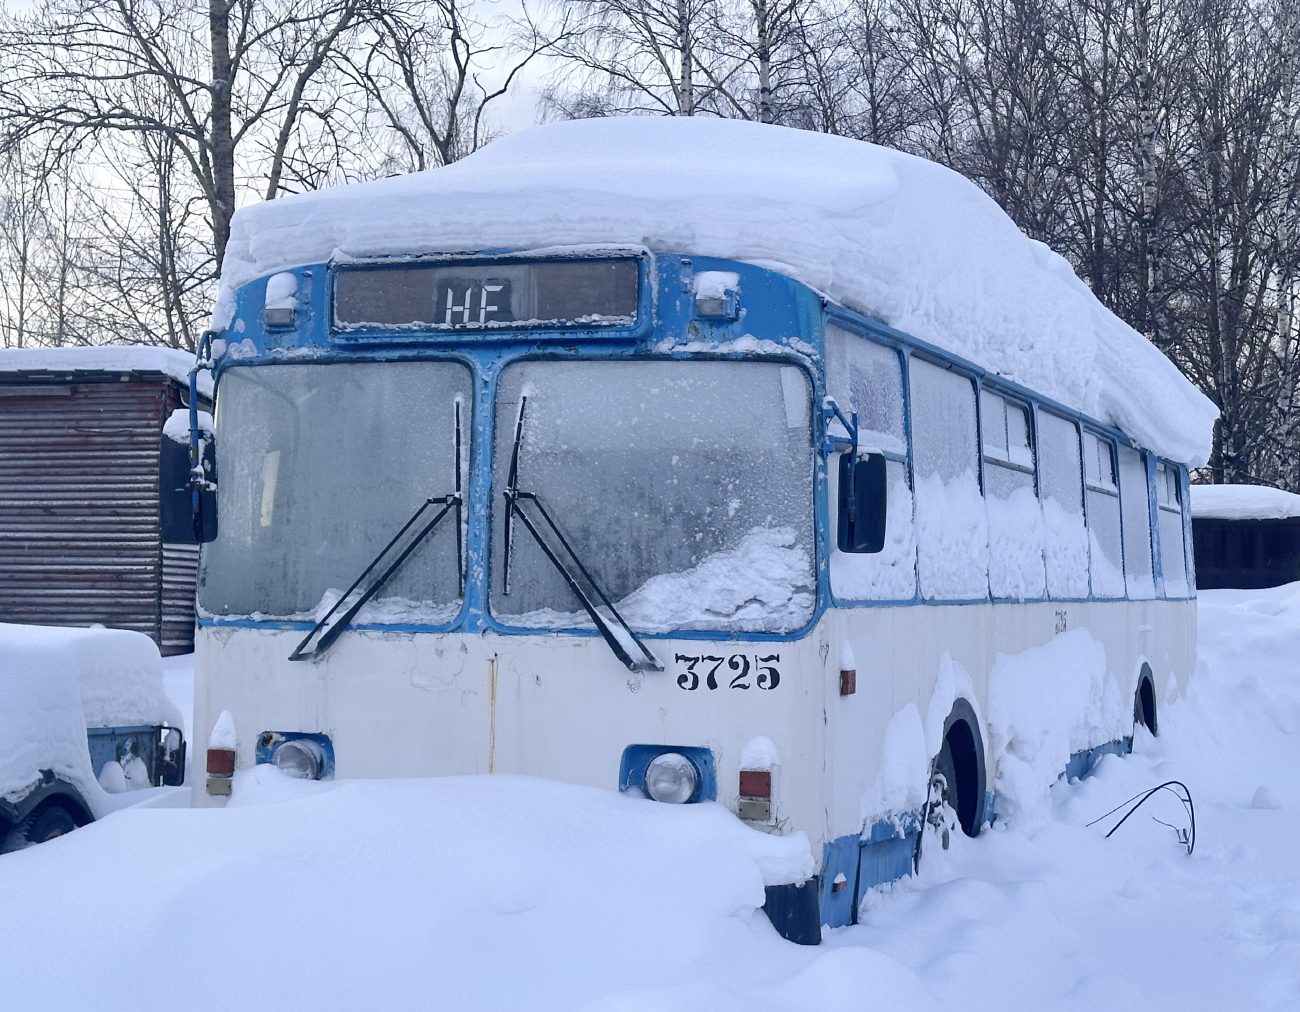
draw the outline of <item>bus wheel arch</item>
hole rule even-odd
[[[1158,734],[1158,716],[1154,678],[1150,665],[1144,662],[1139,674],[1134,704],[1134,724],[1144,726],[1154,736]]]
[[[934,771],[943,775],[946,786],[945,799],[954,810],[965,835],[973,837],[978,835],[985,820],[985,800],[987,777],[983,742],[979,730],[979,722],[971,703],[958,697],[945,721],[941,748],[934,761]]]

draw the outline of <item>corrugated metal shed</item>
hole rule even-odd
[[[192,651],[197,547],[160,543],[158,485],[161,429],[169,414],[188,400],[188,390],[171,370],[159,371],[147,357],[123,355],[120,368],[92,368],[80,349],[70,349],[66,356],[44,350],[38,360],[0,350],[0,621],[56,625],[97,624],[140,631],[153,637],[165,654]],[[113,365],[100,355],[96,365]]]

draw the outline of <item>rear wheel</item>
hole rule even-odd
[[[982,743],[975,729],[977,719],[971,706],[964,700],[958,699],[946,722],[943,745],[934,765],[934,771],[943,778],[942,799],[955,813],[964,834],[972,837],[978,835],[984,821],[985,777]]]
[[[57,804],[49,804],[30,814],[11,831],[11,837],[7,842],[10,847],[18,848],[48,841],[71,832],[77,827],[74,819],[67,809]]]
[[[1134,723],[1143,725],[1154,737],[1158,732],[1156,701],[1152,674],[1149,667],[1144,664],[1140,675],[1138,689],[1135,696],[1134,717]]]

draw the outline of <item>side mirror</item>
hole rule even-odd
[[[869,554],[879,553],[884,548],[887,510],[887,473],[885,457],[878,453],[855,459],[855,455],[850,452],[841,454],[839,461],[839,501],[837,543],[839,550],[846,553]]]
[[[191,468],[188,435],[185,442],[178,442],[165,433],[161,439],[159,496],[161,539],[164,543],[195,544],[211,542],[217,537],[216,466],[215,445],[211,435],[205,435],[200,444],[204,474],[210,487],[199,489],[196,511],[192,491],[189,486]]]
[[[186,762],[187,745],[180,730],[176,728],[162,727],[159,731],[159,740],[156,747],[156,755],[157,769],[155,779],[155,786],[181,786],[184,781]]]

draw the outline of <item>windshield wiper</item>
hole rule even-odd
[[[364,606],[385,584],[449,512],[454,512],[456,524],[456,539],[458,596],[463,594],[464,571],[462,551],[463,496],[461,485],[461,407],[459,399],[455,402],[455,491],[448,495],[426,499],[382,550],[368,565],[348,589],[319,621],[289,656],[289,661],[303,660],[319,656],[329,649]],[[443,507],[409,538],[393,560],[367,587],[333,625],[326,629],[333,615],[383,563],[426,512],[434,506]],[[318,639],[310,651],[304,649],[319,634]]]
[[[578,599],[615,655],[631,671],[663,671],[663,666],[630,627],[578,557],[536,494],[518,489],[519,458],[527,396],[522,396],[512,450],[507,486],[504,492],[506,512],[503,536],[503,594],[509,594],[512,527],[513,518],[517,516]],[[535,510],[558,542],[559,549],[549,544],[539,527],[523,508],[526,502]],[[593,593],[618,623],[618,629],[606,619],[593,599]],[[592,593],[583,590],[579,577],[586,582]],[[559,548],[568,556],[571,565],[562,560]]]

